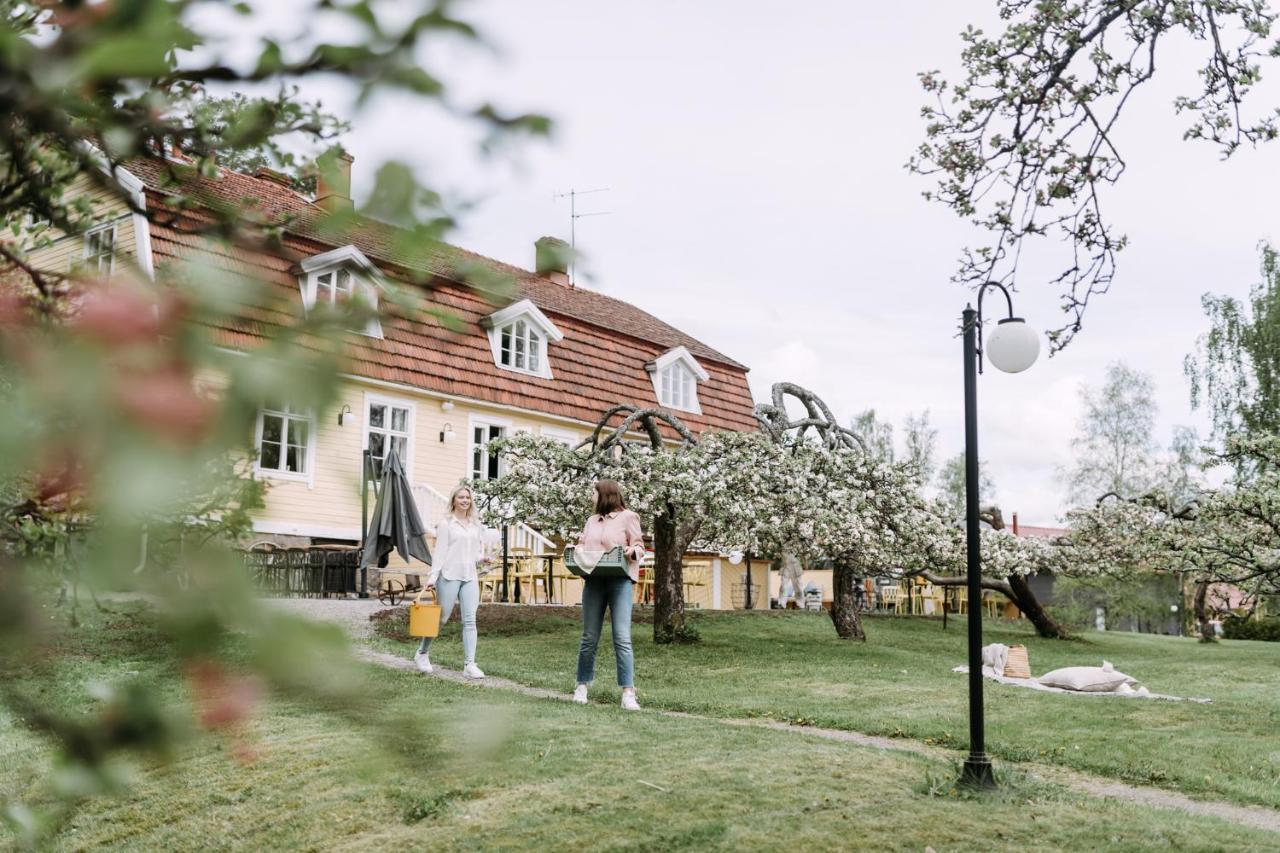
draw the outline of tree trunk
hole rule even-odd
[[[1032,623],[1041,637],[1056,639],[1069,639],[1069,632],[1053,619],[1038,601],[1024,577],[1014,575],[1002,580],[981,578],[981,588],[999,592],[1015,604]],[[951,587],[965,587],[968,580],[963,576],[940,576],[928,571],[914,572],[936,586]],[[971,602],[970,607],[982,605]]]
[[[865,634],[857,607],[857,598],[855,590],[855,583],[858,565],[855,561],[839,559],[833,563],[833,581],[834,591],[830,615],[838,636],[842,639],[857,639],[865,642]]]
[[[1215,633],[1209,623],[1209,616],[1207,606],[1207,595],[1210,583],[1206,580],[1200,580],[1196,585],[1193,601],[1193,611],[1200,637],[1203,642],[1215,642],[1217,638]]]
[[[660,644],[695,641],[696,637],[685,621],[684,591],[682,559],[691,535],[684,531],[673,517],[673,508],[668,505],[668,511],[656,517],[654,523],[654,642]]]
[[[1057,639],[1066,639],[1070,636],[1067,630],[1053,619],[1039,602],[1024,576],[1011,575],[1006,579],[1013,594],[1009,597],[1034,626],[1041,637]]]
[[[1052,618],[1038,600],[1023,575],[1011,575],[1006,578],[1008,589],[1005,593],[1033,625],[1040,637],[1056,639],[1066,639],[1070,637],[1069,632]],[[981,511],[982,518],[995,530],[1000,531],[1006,529],[1001,509],[996,506],[990,506]]]

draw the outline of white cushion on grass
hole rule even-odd
[[[1115,692],[1122,684],[1137,684],[1136,680],[1107,666],[1101,667],[1077,666],[1058,669],[1039,677],[1038,681],[1047,686],[1082,692]]]

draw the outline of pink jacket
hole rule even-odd
[[[634,511],[622,510],[605,516],[593,515],[588,519],[579,540],[579,546],[585,550],[605,551],[618,546],[624,547],[628,560],[628,574],[633,582],[639,580],[639,561],[643,558],[645,551],[643,534],[639,517]]]

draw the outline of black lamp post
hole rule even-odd
[[[981,602],[981,566],[979,512],[979,473],[977,431],[976,377],[982,370],[982,355],[986,355],[999,370],[1011,373],[1021,372],[1034,364],[1039,352],[1039,337],[1022,319],[1014,316],[1009,290],[997,282],[989,281],[978,287],[977,311],[970,304],[962,313],[964,360],[967,560],[969,700],[970,708],[970,753],[963,764],[962,781],[978,786],[991,788],[995,785],[990,761],[985,752],[983,701]],[[999,322],[983,348],[982,307],[984,294],[989,287],[996,287],[1005,295],[1009,316]]]

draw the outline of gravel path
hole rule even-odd
[[[1141,787],[1060,767],[1040,764],[1018,764],[1017,766],[1043,779],[1091,796],[1109,798],[1152,807],[1176,810],[1192,815],[1214,817],[1256,828],[1280,833],[1280,811],[1219,801],[1197,800],[1178,793],[1156,788]],[[849,731],[808,726],[797,726],[779,721],[710,717],[682,712],[650,709],[644,713],[737,726],[763,728],[882,749],[941,758],[955,758],[957,753],[908,739],[877,737]],[[386,607],[373,600],[276,599],[271,603],[297,615],[342,624],[357,639],[369,637],[373,630],[368,616]],[[460,673],[436,665],[430,676],[479,687],[511,691],[536,698],[571,702],[571,694],[525,685],[495,677],[476,680],[466,678]],[[416,671],[412,660],[358,645],[355,651],[359,657],[376,665],[399,670]]]
[[[375,612],[388,608],[375,598],[365,599],[326,599],[290,598],[267,598],[261,600],[267,605],[301,617],[339,624],[343,627],[356,639],[363,639],[372,635],[373,625],[369,618]]]

